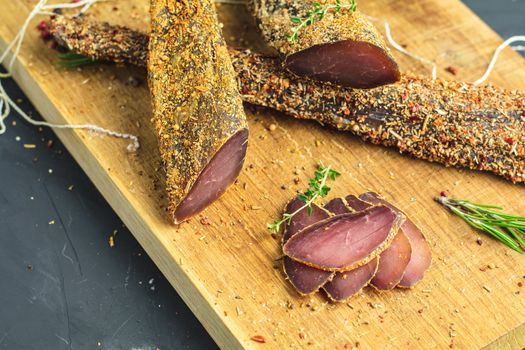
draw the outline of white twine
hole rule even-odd
[[[31,20],[40,14],[49,14],[56,9],[69,9],[81,7],[79,14],[86,12],[94,3],[101,0],[83,0],[73,3],[47,4],[48,0],[40,0],[30,13],[19,31],[15,37],[9,44],[6,49],[0,56],[0,64],[2,64],[7,57],[10,51],[14,48],[13,54],[6,67],[6,73],[0,73],[0,135],[6,132],[5,120],[11,112],[11,108],[15,111],[25,120],[29,123],[36,126],[44,126],[56,129],[85,129],[115,137],[132,140],[127,147],[128,152],[136,152],[140,146],[137,136],[110,130],[94,124],[54,124],[42,121],[38,121],[33,119],[20,109],[18,105],[10,98],[2,84],[2,79],[11,77],[14,63],[20,52],[24,37]]]
[[[386,37],[390,45],[397,50],[402,53],[418,61],[432,66],[432,80],[436,81],[437,77],[437,66],[435,62],[413,53],[407,50],[395,41],[392,35],[390,25],[387,20],[383,19],[385,30]],[[378,21],[381,19],[375,17],[367,16],[370,20],[374,21]]]
[[[515,42],[525,42],[525,36],[512,36],[506,40],[500,45],[497,47],[492,58],[486,71],[481,78],[480,78],[473,83],[475,86],[479,85],[485,81],[489,76],[492,71],[493,70],[499,56],[499,55],[503,49]]]
[[[525,51],[525,46],[521,45],[511,46],[512,43],[519,42],[525,42],[525,36],[512,36],[503,42],[495,51],[485,73],[477,80],[472,84],[476,86],[481,84],[487,79],[494,68],[500,54],[503,49],[509,46],[516,51]],[[437,80],[437,67],[436,63],[418,55],[410,52],[397,43],[394,39],[391,33],[390,25],[387,21],[383,19],[387,39],[391,46],[400,52],[416,60],[426,64],[432,65],[432,80]],[[368,19],[374,21],[379,21],[380,19],[371,16],[367,16]]]

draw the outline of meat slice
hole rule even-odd
[[[378,257],[366,264],[350,271],[340,272],[336,272],[332,280],[327,282],[323,287],[323,289],[332,301],[343,302],[347,300],[356,294],[370,282],[376,272],[380,259]],[[324,208],[336,215],[354,212],[354,209],[349,206],[344,198],[335,198],[326,204]],[[357,197],[353,197],[358,201],[361,202]]]
[[[354,210],[349,207],[348,206],[346,202],[343,198],[337,198],[330,200],[324,207],[324,209],[336,215],[337,215],[354,212]]]
[[[325,210],[314,204],[312,206],[312,212],[310,216],[306,207],[295,214],[290,222],[285,223],[282,244],[286,243],[288,239],[304,228],[329,217],[329,213]],[[285,213],[291,214],[295,212],[306,204],[298,198],[294,198],[286,205],[285,209]]]
[[[299,294],[306,295],[314,293],[329,280],[333,277],[333,272],[326,271],[314,268],[296,261],[284,255],[283,262],[283,266],[285,274],[290,282]],[[307,208],[302,209],[292,218],[290,222],[285,225],[283,236],[283,244],[287,242],[291,237],[304,228],[310,225],[329,217],[329,213],[316,205],[312,205],[312,214],[308,215]],[[293,213],[302,207],[306,203],[296,198],[289,202],[285,209],[285,213]]]
[[[370,284],[378,290],[390,290],[396,287],[403,277],[411,257],[411,244],[403,230],[404,229],[400,229],[388,249],[381,253],[378,268]]]
[[[431,251],[429,245],[420,229],[408,218],[407,218],[401,226],[401,228],[411,245],[411,250],[410,259],[407,265],[403,276],[398,285],[400,287],[405,287],[409,288],[414,286],[423,278],[426,271],[431,266]],[[385,200],[381,198],[375,193],[371,192],[368,192],[361,195],[359,198],[370,203],[378,204],[382,204],[400,213],[401,211]]]
[[[377,270],[380,261],[380,257],[377,257],[366,264],[350,271],[338,272],[330,282],[326,283],[323,287],[323,289],[332,301],[341,302],[345,302],[360,291],[370,282]]]
[[[283,250],[286,255],[295,260],[313,267],[329,271],[347,271],[363,265],[371,261],[389,246],[405,216],[385,206],[375,206],[360,212],[338,215],[319,222],[305,228],[290,238],[283,246]]]
[[[364,201],[353,195],[349,195],[345,197],[346,204],[355,211],[361,211],[366,209],[372,206],[370,203]]]
[[[402,229],[399,230],[391,244],[388,248],[380,254],[380,257],[377,270],[370,284],[379,290],[389,290],[394,288],[399,283],[403,276],[407,265],[410,259],[411,251],[411,246],[409,241]],[[353,195],[350,195],[344,198],[349,207],[357,211],[363,210],[377,203],[372,203],[366,202]],[[333,280],[336,280],[338,276],[336,275]]]

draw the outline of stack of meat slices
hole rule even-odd
[[[358,197],[350,195],[345,198],[335,198],[323,207],[314,205],[310,216],[306,207],[298,212],[285,227],[283,235],[284,269],[286,276],[300,295],[313,294],[322,288],[332,301],[343,302],[347,300],[369,284],[378,290],[390,290],[396,287],[410,288],[420,281],[432,262],[430,248],[421,231],[406,215],[375,193],[367,192]],[[293,199],[286,207],[286,213],[293,213],[305,204],[298,199]]]

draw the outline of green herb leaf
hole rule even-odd
[[[270,232],[275,233],[279,232],[281,224],[285,222],[290,223],[292,218],[300,211],[306,208],[309,216],[313,214],[313,204],[316,199],[320,197],[322,198],[327,196],[330,191],[330,187],[326,185],[327,179],[335,180],[337,176],[340,176],[340,173],[330,168],[330,166],[326,167],[320,161],[318,167],[314,174],[314,178],[309,180],[309,188],[303,193],[297,196],[298,199],[305,203],[301,208],[292,213],[284,213],[281,219],[267,225],[267,228]]]
[[[290,19],[295,26],[292,27],[287,39],[290,44],[294,44],[296,42],[300,32],[303,28],[306,34],[307,27],[313,25],[316,21],[320,21],[324,19],[327,13],[332,9],[335,13],[339,13],[342,9],[347,9],[354,12],[358,9],[355,0],[349,0],[349,4],[342,4],[340,0],[336,0],[336,4],[327,4],[323,5],[319,2],[313,2],[310,10],[306,12],[305,18],[301,18],[296,16],[291,16]]]

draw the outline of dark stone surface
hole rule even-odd
[[[55,136],[49,129],[40,130],[28,125],[15,116],[9,116],[7,133],[0,136],[0,281],[0,349],[36,349],[40,350],[79,349],[210,349],[217,348],[203,328],[118,218]],[[525,2],[508,0],[494,1],[468,0],[467,4],[504,37],[525,33]],[[21,107],[36,114],[24,96],[12,81],[7,81],[6,89],[14,99],[22,98]],[[108,239],[115,229],[117,231],[114,248],[109,248]],[[35,144],[37,149],[25,149],[23,144]],[[53,148],[46,147],[48,140],[54,140]]]

